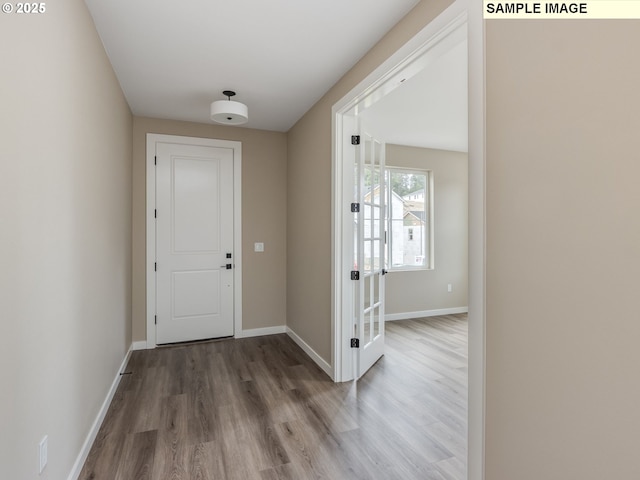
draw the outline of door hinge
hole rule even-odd
[[[157,271],[157,263],[158,262],[154,263],[154,271]]]
[[[154,209],[154,218],[157,218],[157,209]]]
[[[157,165],[157,156],[154,156],[154,165]]]
[[[154,318],[154,324],[158,325],[157,324],[157,315],[155,315]]]
[[[351,348],[359,348],[359,339],[357,338],[351,338],[350,341]]]
[[[360,278],[360,272],[356,270],[352,270],[350,276],[351,280],[359,280]]]
[[[351,144],[354,145],[360,145],[360,135],[352,135],[351,138]]]
[[[352,213],[356,213],[360,212],[360,203],[351,203],[351,211]]]

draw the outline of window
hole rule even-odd
[[[387,269],[392,270],[425,269],[433,268],[432,247],[432,185],[431,172],[427,171],[390,168],[388,170],[387,181],[388,207],[387,214]]]

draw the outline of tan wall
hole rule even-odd
[[[331,112],[332,106],[447,7],[451,4],[450,0],[423,0],[403,19],[297,122],[288,133],[287,228],[287,325],[315,350],[324,360],[331,363]]]
[[[146,133],[154,133],[238,141],[242,142],[242,234],[243,264],[243,329],[250,329],[286,325],[286,178],[287,154],[286,135],[281,133],[235,127],[228,127],[168,120],[134,117],[133,138],[133,315],[133,338],[137,341],[146,340],[146,278],[145,274],[146,244]],[[265,242],[265,253],[254,252],[254,242]]]
[[[131,342],[130,302],[131,188],[131,142],[132,117],[83,1],[70,0],[49,5],[45,15],[4,15],[0,21],[0,55],[2,66],[0,97],[0,268],[0,386],[0,478],[27,479],[59,480],[67,477]],[[38,476],[38,444],[44,435],[48,435],[48,464],[42,475]]]
[[[385,314],[407,313],[468,306],[468,225],[467,212],[468,196],[467,153],[393,145],[387,145],[385,162],[389,166],[423,169],[432,171],[434,182],[434,252],[435,268],[431,270],[407,271],[390,272],[386,277],[385,296]],[[452,292],[447,292],[447,284],[452,284]]]
[[[640,478],[638,448],[640,385],[638,380],[640,324],[637,311],[640,288],[640,204],[638,139],[640,130],[640,67],[635,48],[640,42],[640,23],[636,21],[557,21],[492,21],[487,23],[487,199],[486,478],[490,480],[587,480]]]

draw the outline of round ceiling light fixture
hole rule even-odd
[[[221,100],[212,102],[210,108],[210,116],[212,121],[222,124],[231,125],[240,125],[248,122],[248,109],[245,104],[231,100],[231,98],[237,94],[234,91],[226,90],[221,93],[229,98],[226,100]]]

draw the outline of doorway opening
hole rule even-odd
[[[365,112],[419,73],[460,41],[460,34],[470,41],[467,61],[469,98],[468,202],[468,248],[469,364],[468,479],[483,479],[484,407],[484,253],[485,249],[484,228],[484,76],[482,11],[462,0],[458,0],[350,92],[333,107],[333,219],[332,332],[333,336],[332,353],[334,382],[349,381],[356,377],[356,366],[359,360],[357,350],[349,347],[354,330],[353,286],[349,275],[352,267],[353,247],[353,220],[348,207],[353,195],[353,169],[347,134],[357,130]]]
[[[399,93],[408,89],[415,95],[422,87],[425,78],[433,77],[430,67],[443,63],[442,59],[459,64],[461,57],[466,66],[467,10],[463,10],[438,17],[442,25],[432,26],[434,31],[422,45],[407,59],[379,79],[378,83],[356,95],[349,101],[343,101],[334,106],[334,141],[336,161],[334,165],[334,260],[335,330],[334,341],[352,337],[353,329],[350,320],[355,309],[353,295],[348,294],[354,284],[344,280],[352,278],[354,230],[358,229],[358,222],[348,208],[355,192],[360,191],[362,198],[366,196],[366,174],[357,169],[360,152],[358,147],[354,148],[352,138],[354,131],[360,136],[394,144],[383,148],[384,152],[393,154],[384,161],[388,167],[411,167],[411,159],[396,160],[401,157],[410,157],[411,153],[402,151],[408,144],[420,148],[463,152],[467,150],[466,104],[466,67],[461,73],[461,88],[465,90],[465,97],[457,108],[465,110],[455,126],[459,131],[455,132],[448,128],[445,134],[459,138],[443,139],[441,134],[430,135],[428,130],[421,132],[422,126],[409,133],[410,128],[397,129],[398,115],[408,116],[406,101],[400,101],[405,105],[398,105]],[[357,362],[357,353],[346,347],[344,342],[336,343],[334,358],[335,381],[345,381],[354,378],[354,366]],[[411,115],[410,122],[434,122],[433,115],[418,111]],[[429,97],[436,97],[442,92],[430,92]],[[443,111],[451,112],[450,106],[444,104]],[[409,143],[403,139],[411,136],[415,137]],[[435,70],[442,71],[447,70],[438,66]],[[364,181],[363,186],[357,186],[358,181]],[[431,265],[437,263],[437,259],[432,259]],[[419,217],[420,213],[414,212],[413,216]]]

